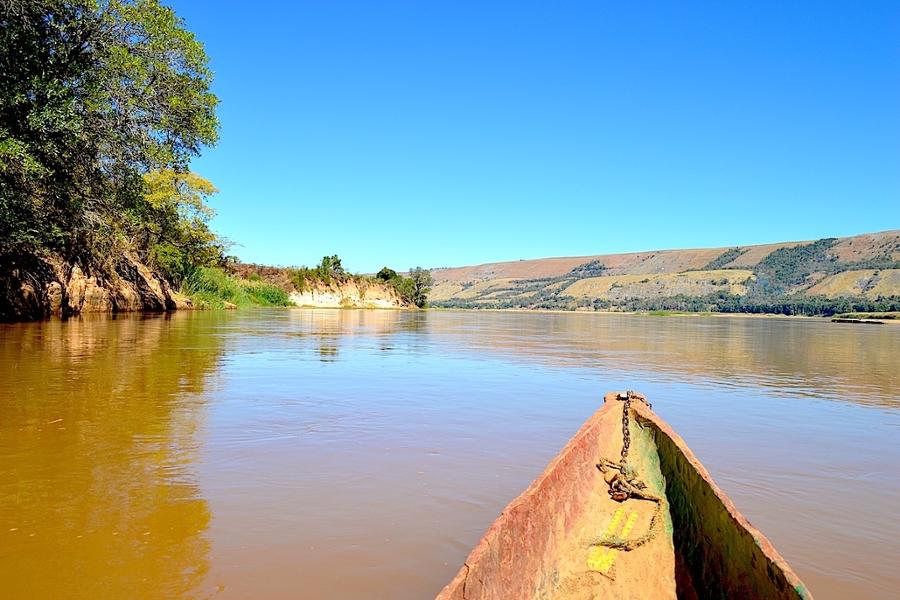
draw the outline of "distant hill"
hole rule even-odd
[[[667,310],[745,312],[771,312],[791,314],[832,314],[836,312],[900,309],[900,229],[842,238],[826,238],[821,240],[719,248],[651,251],[634,253],[525,260],[432,270],[435,282],[429,301],[434,306],[476,308],[517,308],[579,310]]]

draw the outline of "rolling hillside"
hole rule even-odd
[[[853,310],[897,310],[900,303],[900,229],[843,238],[826,238],[821,240],[723,248],[649,251],[636,253],[524,260],[433,270],[435,286],[429,299],[434,306],[476,308],[522,308],[579,310],[677,310],[739,312],[781,312],[789,314],[825,314]]]

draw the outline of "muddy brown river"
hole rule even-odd
[[[166,316],[87,317],[66,322],[0,325],[0,598],[352,598],[429,599],[452,577],[471,547],[507,502],[523,490],[601,402],[604,391],[631,388],[642,391],[687,442],[746,516],[771,539],[819,599],[892,598],[900,587],[900,326],[844,325],[817,319],[629,316],[625,315],[294,310],[179,313]]]

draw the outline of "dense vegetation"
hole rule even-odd
[[[289,267],[285,268],[260,265],[244,264],[229,265],[228,270],[241,280],[252,282],[268,283],[288,292],[296,290],[300,293],[327,288],[339,293],[338,288],[350,284],[356,285],[362,296],[370,286],[383,286],[392,288],[403,303],[424,307],[433,282],[430,271],[418,267],[410,269],[409,276],[404,276],[385,266],[376,275],[354,274],[347,271],[343,266],[341,258],[337,255],[323,256],[319,264],[314,267]]]
[[[415,305],[421,308],[427,306],[427,298],[433,284],[433,279],[430,271],[419,267],[410,268],[409,277],[404,277],[388,267],[383,267],[376,276],[376,279],[392,286],[404,301]]]
[[[764,300],[721,293],[700,297],[680,296],[643,300],[630,300],[620,307],[625,310],[646,311],[668,310],[696,312],[745,313],[820,316],[831,316],[836,314],[852,312],[892,311],[900,310],[900,298],[896,297],[872,300],[864,298],[843,297],[839,298],[828,298],[820,296],[789,296]],[[607,302],[600,302],[597,308],[611,308]]]
[[[200,267],[193,270],[183,283],[182,291],[191,296],[192,300],[201,308],[223,308],[230,305],[235,307],[258,306],[287,306],[291,305],[288,293],[277,286],[257,280],[237,278],[217,268]]]
[[[763,297],[782,294],[806,282],[811,273],[818,271],[828,272],[837,261],[836,257],[828,252],[837,240],[833,238],[825,238],[810,244],[781,248],[772,252],[761,261],[754,270],[757,282],[751,290],[751,295]]]
[[[347,273],[342,266],[340,258],[336,255],[323,257],[319,265],[313,268],[301,267],[293,270],[291,280],[295,288],[301,292],[317,284],[345,283],[351,281],[363,286],[373,283],[383,284],[391,286],[404,303],[416,305],[421,308],[427,306],[427,298],[433,284],[433,279],[430,271],[419,267],[409,269],[409,276],[405,277],[389,267],[383,267],[374,277]]]
[[[570,275],[576,278],[594,277],[603,275],[607,268],[600,260],[593,260],[573,268],[570,272]]]
[[[738,247],[734,247],[727,250],[704,266],[702,270],[719,270],[735,260],[746,252],[746,250]]]
[[[722,293],[703,296],[680,295],[647,299],[631,299],[615,302],[603,299],[579,299],[560,294],[550,294],[534,299],[524,306],[522,302],[497,300],[480,302],[475,306],[471,301],[459,300],[449,300],[434,302],[436,306],[447,308],[467,308],[500,309],[523,308],[542,310],[582,310],[655,312],[662,311],[773,314],[819,316],[831,316],[846,313],[863,313],[900,311],[900,297],[879,298],[874,300],[857,297],[828,298],[820,296],[803,297],[791,296],[778,299],[762,300]]]
[[[211,212],[203,200],[215,190],[209,182],[187,172],[188,160],[217,140],[216,97],[210,92],[211,74],[204,49],[173,11],[154,0],[11,0],[0,5],[0,256],[9,258],[52,253],[94,271],[112,275],[117,260],[126,252],[175,279],[187,277],[191,268],[211,265],[222,258],[222,243],[206,227]]]
[[[301,267],[294,269],[291,278],[293,284],[296,289],[301,292],[306,291],[313,283],[331,284],[332,282],[343,283],[347,281],[359,277],[350,274],[345,271],[342,265],[341,260],[337,255],[323,257],[319,265],[313,268]]]
[[[103,280],[115,279],[125,256],[133,257],[195,300],[199,306],[289,305],[286,287],[244,278],[234,271],[235,258],[225,256],[229,244],[209,229],[213,212],[206,202],[217,191],[211,182],[187,170],[190,159],[217,141],[219,125],[215,111],[218,100],[211,91],[212,76],[205,51],[174,11],[153,0],[0,0],[0,266],[38,264],[35,259],[53,256]],[[311,282],[342,283],[353,277],[363,284],[376,279],[346,273],[338,256],[326,256],[317,267],[295,269],[291,281],[302,292]],[[424,306],[431,279],[422,269],[387,280],[406,301]],[[13,273],[0,268],[0,279]]]

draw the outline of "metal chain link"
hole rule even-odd
[[[633,399],[644,402],[650,409],[653,406],[644,398],[631,390],[627,390],[623,402],[622,428],[623,436],[623,444],[621,452],[620,465],[624,467],[626,463],[630,447],[630,442],[629,415],[631,403]]]
[[[619,464],[602,457],[597,465],[609,487],[608,493],[611,499],[617,502],[625,502],[630,498],[654,502],[656,506],[646,533],[634,538],[626,539],[617,535],[598,537],[591,542],[592,547],[597,545],[629,551],[641,546],[654,538],[662,528],[664,514],[668,505],[665,495],[655,496],[639,478],[634,468],[626,463],[631,443],[630,436],[630,413],[632,399],[642,402],[652,409],[652,405],[642,395],[630,390],[623,394],[619,394],[617,399],[623,402],[622,426],[623,442]]]
[[[623,404],[622,426],[623,444],[621,452],[620,464],[624,466],[626,463],[630,445],[629,414],[632,392],[628,391]]]

